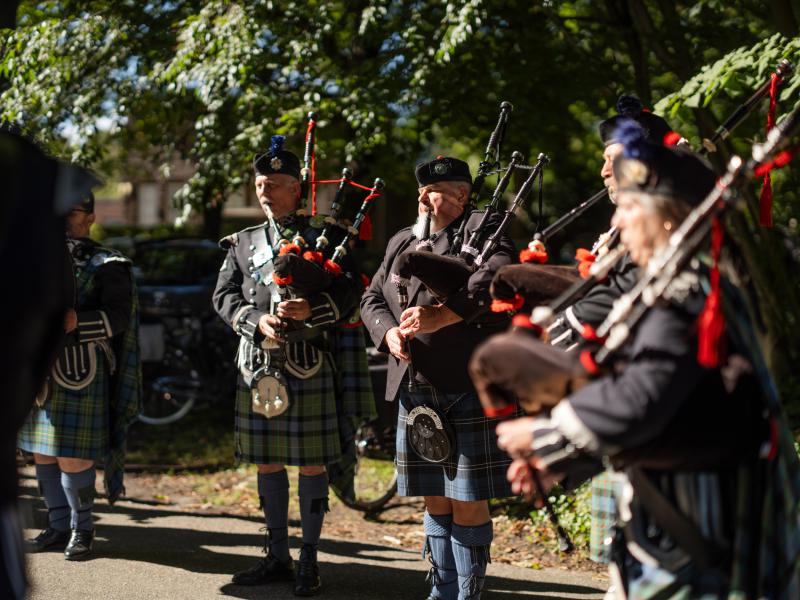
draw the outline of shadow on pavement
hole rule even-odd
[[[201,517],[206,524],[213,519],[233,519],[263,526],[263,520],[253,517],[206,514],[155,508],[132,506],[127,502],[111,507],[103,503],[94,506],[97,517],[97,536],[95,544],[95,558],[151,563],[201,574],[227,575],[250,567],[259,554],[239,552],[242,547],[254,549],[263,545],[264,535],[256,525],[251,533],[228,531],[207,531],[185,528],[159,526],[159,520],[172,517],[191,518]],[[417,552],[346,540],[322,539],[320,546],[321,553],[344,558],[341,562],[326,561],[323,555],[320,566],[325,596],[358,599],[378,598],[389,600],[427,597],[431,587],[425,582],[425,565]],[[518,597],[536,599],[559,597],[563,594],[599,596],[602,589],[568,584],[527,581],[492,575],[487,581],[487,599]],[[277,583],[270,586],[246,587],[226,584],[219,588],[220,593],[237,598],[263,598],[268,589],[291,596],[291,583]],[[28,527],[45,525],[46,511],[40,498],[27,495],[20,498],[20,505]],[[128,524],[111,523],[107,517],[111,513],[129,518]],[[294,555],[302,542],[297,537],[289,536]],[[22,492],[36,494],[35,487],[24,486]]]

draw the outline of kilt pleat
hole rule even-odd
[[[497,447],[496,425],[505,418],[489,418],[485,416],[476,393],[444,394],[429,386],[417,386],[417,390],[411,393],[403,385],[399,394],[398,428],[396,441],[398,481],[398,493],[402,496],[441,496],[463,501],[474,501],[513,496],[506,474],[511,461],[510,457]],[[455,431],[456,447],[453,457],[442,463],[436,464],[425,461],[412,450],[407,440],[406,430],[407,416],[413,408],[423,404],[436,408],[444,413]],[[506,418],[514,418],[520,415],[513,415]]]
[[[290,399],[290,407],[284,414],[269,419],[252,411],[250,390],[246,387],[240,377],[237,389],[235,415],[235,453],[237,461],[258,464],[280,464],[296,466],[312,466],[323,465],[338,459],[341,453],[337,419],[334,373],[327,356],[320,371],[309,379],[302,380],[286,373]]]
[[[51,456],[97,460],[104,458],[108,450],[109,422],[108,395],[108,369],[104,354],[96,348],[98,365],[96,377],[89,386],[79,391],[69,390],[57,384],[52,378],[49,380],[50,394],[43,408],[34,406],[18,435],[18,447],[25,451]]]

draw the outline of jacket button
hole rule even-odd
[[[378,324],[380,324],[380,320],[378,317],[375,321],[376,326]]]
[[[256,246],[252,244],[249,247],[250,250],[253,251],[255,250]]]
[[[250,288],[249,292],[251,296],[255,296],[256,294],[256,290],[254,288]]]

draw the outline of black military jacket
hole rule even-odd
[[[708,469],[734,465],[746,453],[753,450],[763,432],[764,421],[759,416],[760,401],[755,378],[729,340],[728,349],[733,357],[727,368],[705,369],[698,363],[696,322],[704,304],[704,295],[697,289],[686,292],[686,296],[667,305],[651,309],[640,323],[624,353],[624,359],[616,364],[614,371],[573,393],[553,409],[550,425],[560,432],[563,446],[571,451],[561,453],[556,442],[541,450],[547,464],[556,471],[567,472],[572,468],[570,456],[575,459],[581,450],[592,455],[608,457],[617,467],[636,466],[651,469],[684,470]]]
[[[606,280],[596,285],[583,297],[558,315],[556,323],[549,330],[549,335],[554,345],[564,348],[568,348],[580,341],[583,327],[586,323],[595,328],[600,325],[611,311],[614,301],[634,287],[639,278],[639,270],[637,266],[626,253],[609,273]]]
[[[131,263],[129,259],[116,251],[105,248],[88,238],[67,240],[77,285],[76,298],[77,328],[65,337],[65,344],[52,371],[55,382],[68,389],[77,390],[87,387],[94,379],[97,369],[95,346],[99,346],[105,353],[113,370],[115,366],[115,358],[111,343],[112,338],[125,331],[130,324],[133,290],[130,271]]]
[[[222,264],[212,301],[215,310],[245,341],[245,347],[240,346],[240,353],[270,345],[258,330],[258,322],[263,315],[274,313],[273,296],[277,287],[270,278],[265,280],[259,272],[278,252],[278,243],[281,238],[291,240],[296,229],[301,230],[306,243],[312,246],[319,232],[307,226],[307,220],[298,218],[285,228],[278,224],[282,231],[276,236],[267,223],[248,228],[223,239],[220,244],[228,253]],[[288,341],[284,347],[286,372],[302,379],[308,378],[319,370],[326,346],[325,341],[325,330],[350,316],[357,303],[360,287],[346,263],[344,273],[334,279],[327,290],[305,296],[311,307],[311,317],[303,322],[286,319]],[[265,231],[271,247],[266,253],[262,250]]]
[[[431,333],[418,335],[410,342],[410,354],[417,378],[446,393],[468,392],[474,389],[466,367],[475,347],[489,336],[507,327],[507,319],[489,313],[491,298],[488,290],[494,273],[502,266],[515,262],[516,252],[513,242],[507,237],[503,237],[494,254],[471,277],[465,289],[448,299],[445,305],[464,320]],[[401,230],[390,239],[383,261],[361,301],[362,319],[376,347],[383,352],[389,352],[384,340],[387,330],[399,325],[402,312],[395,285],[391,280],[396,258],[404,251],[415,248],[417,241],[410,227]],[[394,400],[407,369],[407,364],[390,355],[386,389],[386,400]],[[408,292],[408,307],[438,304],[418,278],[412,277]],[[433,247],[433,252],[440,255],[448,254],[456,231],[461,221],[457,219],[440,234]],[[483,213],[473,212],[466,227],[465,239],[469,239],[471,233],[480,221]]]

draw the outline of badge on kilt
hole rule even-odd
[[[265,368],[258,371],[254,374],[251,384],[252,410],[257,413],[261,414],[267,418],[271,418],[283,414],[290,406],[289,392],[284,375],[276,369]]]
[[[407,438],[411,447],[420,458],[433,463],[442,463],[451,457],[455,450],[455,435],[451,426],[442,413],[431,407],[425,406],[419,406],[411,410],[406,418],[407,426]]]

